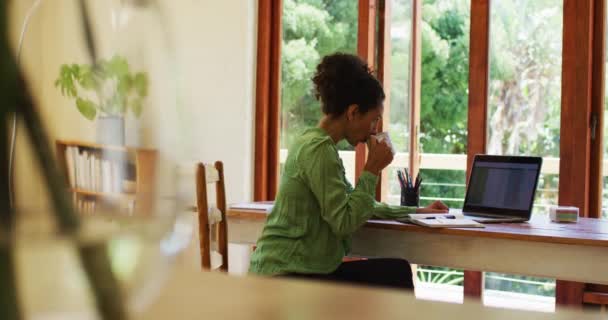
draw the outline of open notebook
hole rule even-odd
[[[459,228],[484,228],[484,225],[464,216],[462,213],[446,213],[442,214],[410,214],[408,218],[398,220],[404,222],[408,222],[420,225],[435,228],[444,228],[448,227]]]
[[[272,210],[274,202],[270,201],[266,201],[264,202],[242,203],[235,204],[231,204],[230,207],[232,209],[237,209],[256,210],[262,210],[268,212]]]

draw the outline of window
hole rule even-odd
[[[548,205],[557,204],[559,172],[558,173],[561,97],[561,70],[563,9],[562,4],[563,0],[519,0],[515,1],[498,1],[493,3],[491,10],[490,43],[491,48],[487,151],[491,154],[543,156],[543,169],[535,199],[535,211],[546,213]]]
[[[488,127],[487,150],[488,154],[542,156],[543,160],[542,172],[537,189],[534,212],[547,214],[548,205],[557,204],[558,197],[561,97],[563,0],[515,0],[492,2],[490,17],[490,73],[488,108]],[[552,303],[555,295],[555,280],[549,279],[510,275],[488,272],[485,276],[485,296],[495,290],[521,293],[547,297],[546,302]]]
[[[398,169],[408,167],[411,127],[410,123],[411,101],[411,78],[412,4],[412,0],[392,0],[390,11],[390,52],[387,71],[390,75],[390,88],[386,88],[388,98],[385,102],[385,107],[383,120],[385,131],[388,131],[397,154],[393,162],[389,167],[383,181],[382,201],[392,204],[400,204],[400,187],[396,179]]]
[[[420,175],[423,179],[421,190],[421,206],[425,206],[437,199],[454,208],[462,207],[466,186],[465,176],[466,171],[469,50],[470,20],[470,1],[437,0],[423,2],[421,28],[421,62],[420,107]],[[437,288],[443,291],[454,293],[456,302],[462,300],[463,271],[439,266],[419,266],[417,274],[420,281],[424,283],[421,288]]]
[[[422,34],[420,124],[421,168],[421,176],[424,180],[421,191],[421,205],[426,205],[439,198],[451,207],[462,207],[465,191],[465,176],[466,164],[468,83],[469,55],[470,1],[458,1],[438,0],[426,2],[422,9]]]

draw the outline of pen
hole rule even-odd
[[[421,179],[420,174],[418,174],[416,178],[415,183],[414,189],[417,191],[418,191],[421,184],[422,178]]]
[[[401,171],[399,170],[397,170],[397,173],[398,179],[400,183],[402,189],[405,189],[406,187],[406,185],[405,180]]]
[[[406,186],[410,189],[412,188],[412,184],[410,175],[409,174],[408,170],[406,170],[404,169],[406,180]]]
[[[438,218],[447,219],[456,219],[456,217],[452,215],[447,215],[445,216],[436,217],[434,216],[426,217],[423,219],[440,219]]]

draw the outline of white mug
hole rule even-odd
[[[389,135],[388,132],[380,132],[375,135],[376,140],[379,142],[386,141],[386,144],[390,147],[393,154],[393,157],[396,153],[396,151],[393,146]]]

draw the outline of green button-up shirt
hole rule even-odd
[[[351,234],[373,216],[389,219],[406,217],[410,213],[414,212],[415,208],[388,205],[376,202],[374,198],[378,177],[368,171],[363,171],[354,189],[347,180],[344,168],[335,144],[329,135],[322,128],[313,128],[305,131],[290,148],[282,176],[280,186],[273,209],[267,219],[264,229],[251,258],[250,273],[264,275],[273,275],[289,273],[307,273],[326,274],[335,271],[349,250]]]

